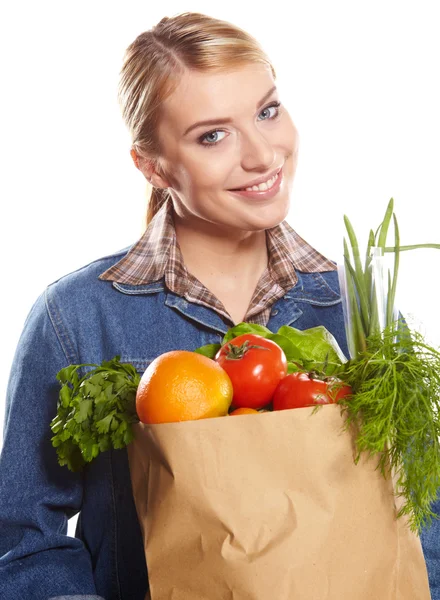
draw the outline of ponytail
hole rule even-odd
[[[146,225],[147,227],[159,210],[163,205],[169,197],[169,193],[167,189],[153,187],[151,193],[150,198],[148,201],[146,219]]]

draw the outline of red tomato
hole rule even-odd
[[[340,380],[335,377],[326,379],[328,387],[327,393],[333,403],[337,403],[341,399],[345,398],[349,398],[353,394],[352,389],[348,384],[345,384]]]
[[[215,357],[216,362],[220,364],[230,377],[233,387],[233,395],[232,406],[236,408],[247,407],[256,409],[261,408],[269,403],[278,384],[287,372],[287,359],[281,347],[271,340],[255,334],[243,334],[233,339],[220,348]]]
[[[309,377],[308,373],[296,372],[286,375],[280,382],[273,396],[273,410],[280,410],[305,407],[310,405],[335,403],[340,399],[351,395],[351,388],[335,378],[325,381]]]

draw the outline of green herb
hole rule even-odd
[[[356,459],[357,464],[361,452],[379,456],[378,466],[385,477],[391,474],[391,468],[397,474],[396,488],[397,496],[404,497],[404,503],[397,516],[408,515],[410,528],[419,532],[425,525],[430,525],[435,514],[431,509],[431,503],[436,499],[440,484],[440,447],[439,443],[440,427],[439,411],[440,405],[440,353],[426,344],[419,332],[408,332],[396,339],[395,328],[392,323],[381,332],[375,333],[367,338],[367,350],[356,358],[343,365],[339,376],[352,387],[354,394],[352,398],[340,400],[342,411],[347,413],[346,428],[353,424],[359,433],[356,440],[358,453]]]
[[[435,518],[440,518],[430,508],[440,489],[440,447],[439,443],[440,425],[440,352],[425,342],[421,334],[411,330],[402,318],[396,315],[394,306],[401,250],[421,248],[440,248],[440,244],[426,244],[407,246],[400,246],[400,234],[391,197],[383,220],[376,232],[370,231],[363,268],[356,236],[348,218],[344,217],[352,254],[344,238],[344,258],[346,282],[346,292],[344,308],[351,358],[334,373],[353,388],[354,396],[338,402],[347,414],[346,428],[353,424],[356,430],[357,462],[364,451],[379,458],[378,466],[384,476],[396,474],[395,494],[404,500],[397,516],[407,515],[410,528],[418,533]],[[389,270],[386,275],[379,258],[386,252],[394,252],[393,274]],[[394,246],[385,245],[392,220],[394,225]]]
[[[61,384],[56,416],[49,425],[55,435],[50,439],[57,451],[59,465],[66,465],[72,471],[78,471],[99,454],[111,448],[123,448],[133,440],[132,424],[138,422],[135,406],[136,391],[141,377],[131,364],[120,363],[120,356],[116,357],[109,361],[103,361],[101,365],[89,364],[71,365],[59,371],[57,378]],[[78,372],[85,367],[93,367],[80,379]]]

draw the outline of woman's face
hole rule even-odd
[[[286,108],[273,106],[279,101],[277,90],[271,91],[275,84],[270,70],[262,65],[250,65],[227,73],[211,75],[189,72],[182,78],[177,89],[163,102],[163,117],[159,126],[159,136],[163,154],[159,162],[166,178],[152,178],[152,184],[169,188],[177,214],[196,226],[217,232],[259,231],[276,226],[286,217],[297,164],[298,133]],[[245,187],[253,180],[269,174],[282,166],[283,176],[281,186],[275,196],[265,200],[240,197],[229,190]],[[220,120],[215,124],[193,126],[203,120]]]

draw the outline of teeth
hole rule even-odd
[[[266,182],[256,185],[249,187],[243,189],[246,191],[264,191],[270,189],[274,184],[278,177],[278,174],[274,176]]]

